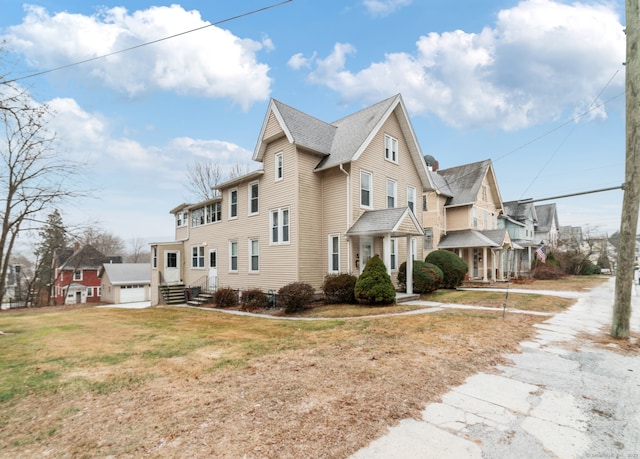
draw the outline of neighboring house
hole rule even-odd
[[[589,250],[589,244],[584,240],[582,228],[575,226],[560,226],[558,229],[558,240],[557,245],[560,251],[574,250],[579,251]]]
[[[559,224],[556,203],[541,205],[534,206],[538,220],[535,230],[534,241],[554,249],[557,247],[559,234]]]
[[[77,245],[72,249],[57,250],[54,259],[54,267],[53,300],[55,304],[97,303],[101,301],[101,281],[97,273],[104,263],[121,263],[121,257],[108,257],[90,245],[81,246]]]
[[[150,279],[151,265],[148,263],[109,263],[103,265],[98,272],[98,276],[101,280],[101,299],[103,303],[115,304],[150,301]]]
[[[243,290],[253,288],[276,291],[281,287],[292,282],[306,282],[319,291],[328,273],[360,273],[371,256],[379,254],[394,280],[401,263],[409,258],[422,259],[422,210],[420,199],[428,183],[426,166],[402,97],[397,95],[332,123],[322,121],[273,99],[269,104],[252,158],[262,165],[261,169],[217,186],[218,197],[195,204],[182,204],[171,210],[176,222],[176,241],[151,245],[152,305],[165,300],[159,293],[161,286],[174,284],[211,289],[220,286]]]
[[[487,160],[442,170],[433,169],[439,164],[431,157],[425,157],[425,162],[428,166],[429,190],[423,195],[423,223],[425,235],[424,246],[425,253],[434,249],[454,250],[469,266],[469,278],[485,281],[504,280],[507,271],[508,259],[502,255],[507,253],[512,257],[513,245],[506,229],[498,226],[498,218],[504,212],[499,189],[491,161]]]
[[[518,277],[530,274],[532,261],[535,257],[535,252],[540,245],[540,241],[535,241],[535,227],[537,223],[537,217],[534,203],[530,200],[523,200],[519,201],[511,201],[503,203],[505,213],[501,217],[498,221],[499,226],[507,229],[513,243],[523,249],[515,251],[516,256],[512,258],[509,266],[510,270],[514,277]]]

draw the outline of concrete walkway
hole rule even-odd
[[[633,354],[616,351],[614,344],[608,348],[594,343],[584,334],[595,334],[604,337],[609,333],[612,313],[614,278],[605,284],[580,297],[573,307],[535,326],[539,329],[533,340],[521,343],[523,353],[506,355],[514,364],[496,367],[495,372],[476,374],[443,396],[441,402],[429,404],[423,412],[421,420],[403,420],[385,435],[353,455],[350,459],[434,458],[640,458],[640,351],[637,347]],[[633,295],[632,332],[640,333],[640,296]]]

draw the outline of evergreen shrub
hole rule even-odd
[[[390,277],[383,262],[378,255],[374,255],[367,263],[361,275],[358,277],[355,288],[355,296],[358,302],[362,304],[373,305],[385,305],[395,303],[396,292]]]

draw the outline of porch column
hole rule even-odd
[[[390,266],[391,260],[391,248],[390,241],[391,239],[389,233],[383,237],[383,261],[387,271],[387,274],[391,275],[391,270]],[[396,256],[397,258],[397,253]]]
[[[486,247],[483,247],[483,258],[482,262],[483,266],[483,276],[482,278],[484,282],[487,282],[488,281],[487,274],[487,251]]]
[[[505,251],[502,249],[498,249],[499,258],[497,259],[499,260],[498,265],[498,279],[501,281],[505,280],[504,279],[504,259]]]
[[[513,250],[514,264],[514,278],[519,278],[518,272],[518,261],[520,253],[520,251],[515,249]]]
[[[406,240],[407,244],[406,269],[406,294],[413,294],[413,265],[412,246],[411,241],[412,237],[407,235]]]

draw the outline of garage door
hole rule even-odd
[[[127,285],[120,287],[120,303],[127,303],[145,301],[145,290],[144,286],[138,285]]]

